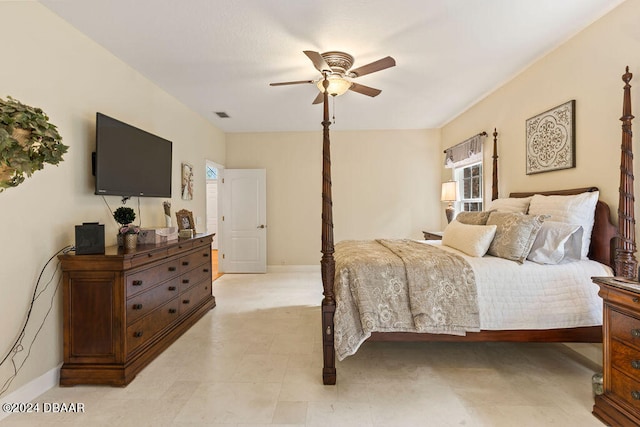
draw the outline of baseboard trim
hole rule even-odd
[[[303,272],[320,272],[320,265],[267,265],[267,273],[280,273]]]
[[[0,405],[6,403],[25,403],[30,402],[58,384],[61,365],[60,365],[27,383],[6,396],[0,398]],[[1,420],[12,414],[10,413],[0,412],[0,420]]]

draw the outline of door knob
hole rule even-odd
[[[256,228],[263,229],[267,227],[263,224],[260,225]]]

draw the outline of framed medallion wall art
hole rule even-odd
[[[526,120],[526,175],[576,167],[575,154],[575,99],[567,102]]]

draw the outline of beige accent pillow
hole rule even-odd
[[[550,215],[549,220],[582,226],[583,230],[581,254],[582,259],[586,259],[588,254],[595,215],[595,209],[599,195],[598,191],[587,192],[576,195],[566,195],[568,196],[557,195],[546,196],[540,195],[534,195],[530,203],[529,212],[530,215],[537,215],[541,214]]]
[[[454,219],[445,229],[442,240],[442,244],[461,251],[468,255],[475,257],[481,257],[485,255],[494,237],[496,230],[496,225],[471,225],[462,223]]]
[[[455,218],[458,222],[469,225],[486,225],[487,220],[491,212],[489,211],[481,211],[479,212],[460,212]]]
[[[526,197],[522,198],[499,198],[492,201],[489,204],[488,210],[491,211],[492,210],[502,212],[506,212],[521,213],[526,214],[528,210],[530,202],[533,197]]]
[[[519,263],[523,263],[529,253],[544,220],[544,216],[537,216],[525,215],[518,213],[492,212],[488,219],[487,225],[496,225],[496,233],[487,253],[491,255],[515,261]]]

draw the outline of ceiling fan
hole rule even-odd
[[[324,90],[323,84],[325,73],[330,84],[327,89],[328,95],[337,96],[343,94],[349,90],[372,97],[374,97],[381,93],[381,90],[356,83],[350,80],[361,76],[386,69],[396,65],[395,60],[389,56],[357,68],[351,69],[353,65],[354,59],[350,54],[344,52],[334,51],[326,52],[321,54],[314,51],[303,51],[314,65],[316,69],[322,73],[322,77],[314,80],[306,80],[275,83],[271,83],[270,86],[276,86],[300,84],[314,84],[319,88],[320,92],[313,102],[313,104],[318,104],[323,102]]]

